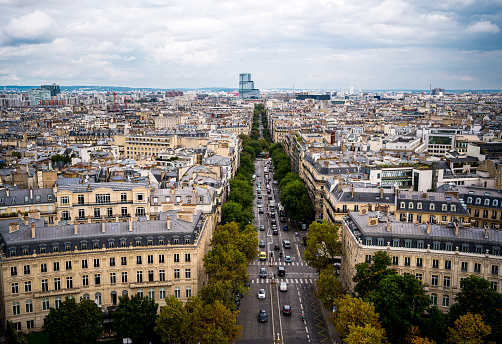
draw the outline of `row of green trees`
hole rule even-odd
[[[349,343],[445,343],[449,344],[460,343],[502,343],[502,296],[491,288],[490,282],[475,275],[461,281],[461,291],[456,295],[454,303],[447,314],[443,313],[432,301],[426,293],[420,280],[409,274],[400,275],[391,267],[391,258],[384,250],[373,255],[371,263],[363,263],[356,265],[356,274],[353,279],[358,297],[340,296],[340,289],[335,288],[339,283],[335,277],[331,276],[333,280],[326,284],[332,288],[324,288],[323,303],[327,306],[335,306],[336,310],[332,319],[341,337]],[[318,284],[322,283],[320,278]]]
[[[291,172],[290,158],[283,152],[282,145],[279,143],[275,143],[269,150],[274,166],[274,178],[278,180],[281,193],[281,203],[291,218],[298,220],[311,220],[314,215],[312,204],[308,195],[306,187],[297,174]]]

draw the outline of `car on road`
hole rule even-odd
[[[264,214],[264,212],[263,208],[260,207],[259,210],[259,214]]]
[[[266,252],[262,252],[264,251],[260,252],[260,261],[266,261],[267,257]]]
[[[279,244],[275,244],[274,246],[274,250],[280,250],[280,245]]]
[[[277,229],[273,229],[273,235],[278,235],[278,230]]]
[[[285,271],[285,267],[281,266],[279,266],[278,269],[278,276],[280,277],[284,277],[286,273]]]
[[[272,228],[273,230],[277,230],[277,226],[274,224],[273,223]]]
[[[267,273],[266,268],[260,268],[260,270],[259,277],[261,278],[265,278],[267,277]]]
[[[287,263],[291,263],[291,257],[289,256],[285,256],[285,260],[283,260]]]
[[[278,184],[278,182],[279,181],[275,180],[274,179],[273,184]]]
[[[260,240],[259,243],[259,247],[265,247],[266,245],[264,241],[262,240]]]
[[[268,316],[266,310],[260,310],[259,313],[258,318],[259,322],[267,322],[268,320]]]
[[[262,198],[262,196],[260,192],[257,197],[260,201]]]
[[[280,285],[280,291],[283,292],[287,292],[287,283],[285,282],[281,282]]]
[[[260,289],[258,292],[258,299],[264,299],[266,298],[266,294],[265,289]]]
[[[272,225],[276,225],[276,219],[274,218],[272,218],[271,223]]]
[[[271,211],[270,216],[271,214],[271,217],[275,218],[275,211]]]
[[[289,305],[284,305],[283,308],[283,312],[282,310],[283,315],[287,316],[291,316],[291,306]]]
[[[288,231],[288,227],[286,224],[284,227],[283,225],[283,230],[286,231]]]
[[[264,231],[265,229],[264,225],[260,225],[260,231]]]
[[[282,222],[286,222],[285,217],[280,217],[280,221]]]
[[[291,246],[291,244],[289,240],[283,240],[283,247],[287,249],[289,249]]]

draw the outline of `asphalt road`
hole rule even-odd
[[[314,270],[307,266],[300,255],[303,251],[301,236],[304,232],[300,232],[300,237],[296,236],[293,230],[283,231],[284,225],[292,226],[286,217],[286,223],[281,223],[276,209],[275,217],[277,222],[278,235],[273,235],[267,190],[267,184],[274,188],[272,171],[270,171],[270,183],[266,182],[263,170],[266,159],[255,162],[257,178],[254,187],[257,194],[256,183],[261,181],[262,206],[266,213],[259,215],[256,197],[254,206],[255,218],[255,226],[258,230],[259,239],[265,242],[266,247],[258,247],[258,250],[267,252],[267,261],[256,260],[249,266],[250,287],[249,292],[241,299],[240,312],[237,321],[238,325],[242,326],[242,336],[236,343],[285,343],[289,344],[312,343],[331,343],[328,332],[320,307],[320,303],[313,295],[315,282],[317,275]],[[267,310],[268,321],[263,323],[258,322],[258,314],[261,309]],[[290,316],[282,315],[282,309],[284,305],[289,305],[292,311]],[[280,201],[278,189],[271,193],[275,205]],[[257,294],[260,289],[266,289],[266,299],[258,299]],[[283,277],[278,276],[278,266],[284,266],[287,274]],[[267,278],[259,278],[260,268],[267,268]],[[282,247],[283,240],[289,240],[292,248],[286,249]],[[280,282],[286,282],[288,291],[279,291]],[[290,256],[291,264],[284,261],[285,256]],[[265,231],[259,231],[260,225],[264,225]],[[302,321],[302,311],[306,316],[306,321]],[[280,250],[273,249],[275,244],[280,246]],[[283,258],[278,256],[282,250]]]

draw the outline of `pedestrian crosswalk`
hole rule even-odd
[[[309,278],[295,278],[297,279],[291,278],[285,278],[281,279],[275,279],[275,280],[279,285],[281,282],[285,282],[288,284],[313,284],[315,281],[315,279]],[[264,283],[268,284],[272,282],[273,280],[274,279],[266,278],[260,278],[258,279],[253,279],[249,282],[252,284],[257,283]]]
[[[308,265],[304,262],[297,262],[299,261],[288,263],[281,261],[279,262],[275,261],[269,262],[271,261],[256,261],[256,260],[250,265],[260,265],[267,266],[271,265],[280,266],[306,266]]]

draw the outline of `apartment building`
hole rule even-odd
[[[12,189],[7,186],[6,188],[0,190],[0,217],[8,217],[9,215],[18,216],[18,214],[25,214],[29,212],[37,212],[41,218],[45,220],[48,223],[54,223],[57,216],[56,211],[56,198],[52,188],[28,189]]]
[[[438,224],[427,224],[405,223],[398,221],[393,217],[371,212],[359,211],[361,212],[349,212],[347,217],[342,221],[342,246],[343,252],[341,270],[341,282],[349,293],[353,292],[355,284],[352,279],[356,272],[356,263],[371,262],[371,257],[378,251],[386,251],[392,258],[392,268],[396,269],[399,274],[412,274],[423,283],[425,291],[430,295],[432,302],[445,312],[449,308],[460,289],[460,281],[465,278],[474,275],[487,279],[495,291],[502,292],[501,272],[502,260],[500,253],[502,245],[502,231],[472,227],[468,228],[461,225],[449,227]]]
[[[119,296],[128,294],[152,297],[162,308],[165,298],[172,295],[183,301],[196,293],[205,281],[202,258],[207,251],[214,225],[211,216],[203,215],[201,211],[173,210],[161,213],[156,221],[149,220],[107,223],[64,224],[48,227],[43,220],[29,218],[0,221],[1,257],[1,314],[4,327],[9,320],[21,331],[40,331],[51,306],[57,308],[66,297],[91,299],[104,310],[117,305]]]

